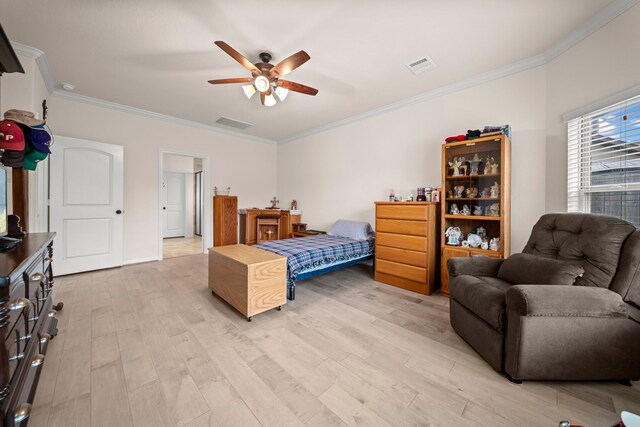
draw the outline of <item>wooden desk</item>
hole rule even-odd
[[[214,295],[217,294],[244,315],[250,322],[253,316],[273,308],[280,309],[282,305],[286,304],[286,257],[244,245],[231,245],[209,249],[209,287]]]

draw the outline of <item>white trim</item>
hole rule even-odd
[[[35,60],[48,92],[51,94],[55,91],[55,82],[47,62],[45,53],[38,49],[16,42],[11,42],[12,46],[17,53]]]
[[[142,263],[160,261],[155,257],[150,257],[146,258],[142,258],[124,261],[123,262],[123,266],[126,265],[138,264]]]
[[[543,54],[528,58],[506,66],[498,68],[482,74],[476,75],[467,79],[434,89],[412,97],[390,104],[366,112],[297,134],[280,141],[281,144],[289,143],[298,139],[302,138],[373,117],[388,112],[423,102],[466,89],[501,78],[546,64],[545,59]]]
[[[614,104],[636,96],[640,95],[640,84],[634,86],[587,105],[566,113],[562,115],[562,120],[566,123],[574,119]]]
[[[569,49],[626,11],[640,2],[640,0],[615,0],[605,8],[591,18],[585,23],[573,32],[563,39],[556,43],[544,53],[547,62],[549,62]]]
[[[169,122],[198,129],[202,129],[243,139],[258,142],[270,144],[276,144],[276,141],[251,135],[242,134],[242,133],[213,126],[164,114],[125,105],[62,90],[56,90],[51,94],[56,97],[84,103],[123,112],[143,116],[145,117]]]
[[[163,158],[164,154],[179,155],[189,157],[202,159],[202,170],[203,192],[204,198],[203,202],[202,223],[202,253],[207,253],[207,248],[213,246],[212,237],[212,233],[210,232],[209,221],[212,217],[212,207],[208,200],[210,184],[209,172],[210,164],[210,159],[208,154],[180,151],[171,149],[159,148],[158,171],[158,200],[157,204],[158,216],[158,255],[156,259],[159,261],[163,261],[163,229],[162,206],[162,195],[163,165]]]
[[[66,99],[103,107],[196,128],[203,129],[248,140],[272,144],[287,143],[302,138],[373,117],[377,115],[409,106],[439,97],[543,65],[551,61],[626,11],[640,2],[640,0],[615,0],[570,34],[543,53],[494,70],[457,82],[366,112],[299,133],[279,141],[267,139],[188,120],[99,99],[55,89],[54,80],[48,66],[44,52],[34,48],[14,42],[12,44],[16,52],[35,59],[47,88],[52,95]]]

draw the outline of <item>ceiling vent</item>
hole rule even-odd
[[[405,64],[409,70],[411,70],[415,74],[419,74],[423,72],[437,67],[433,60],[429,56],[425,56],[415,60],[408,62],[410,63]]]
[[[246,129],[252,126],[252,124],[232,119],[222,116],[221,116],[216,120],[215,124],[216,123],[242,130]]]

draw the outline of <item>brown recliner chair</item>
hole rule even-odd
[[[448,260],[451,323],[456,332],[480,354],[497,371],[504,371],[510,381],[533,380],[614,380],[626,383],[640,378],[640,229],[625,221],[611,217],[592,214],[564,213],[543,215],[534,227],[523,253],[514,255],[505,261],[479,256],[468,258],[453,258]]]

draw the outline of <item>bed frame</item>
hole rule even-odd
[[[292,301],[295,300],[295,292],[296,282],[304,280],[324,274],[333,271],[337,270],[360,263],[366,261],[370,259],[374,259],[374,254],[363,257],[348,260],[343,263],[335,264],[322,268],[317,269],[304,272],[300,274],[296,277],[296,281],[292,285],[287,287],[287,299]]]

